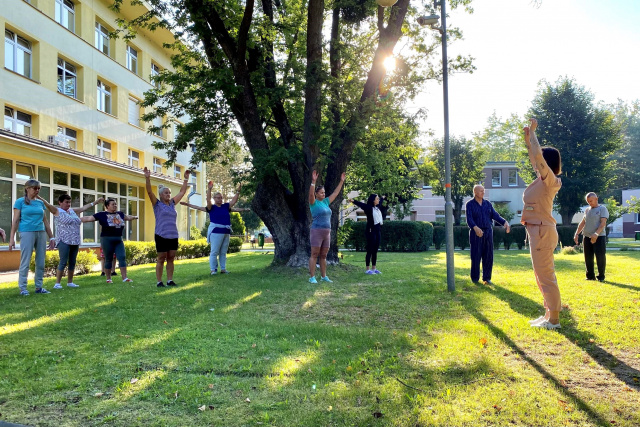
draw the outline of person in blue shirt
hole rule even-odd
[[[470,229],[469,236],[471,259],[471,270],[470,274],[472,282],[478,282],[480,278],[480,262],[482,262],[482,279],[485,284],[491,284],[493,260],[493,220],[503,225],[508,233],[510,232],[510,226],[506,220],[497,213],[490,202],[484,199],[485,190],[482,185],[476,185],[473,190],[474,192],[474,198],[468,201],[466,205],[466,218],[467,224]]]
[[[310,234],[311,251],[311,255],[309,259],[309,283],[314,284],[318,284],[315,277],[316,261],[320,264],[321,281],[326,282],[333,282],[326,276],[326,257],[330,247],[331,225],[331,218],[332,212],[329,204],[337,197],[341,190],[345,180],[345,173],[342,173],[340,183],[331,195],[325,197],[325,190],[324,186],[316,186],[315,184],[318,177],[318,172],[314,170],[312,173],[312,181],[309,192],[309,202],[312,219]]]

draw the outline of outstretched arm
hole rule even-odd
[[[59,212],[58,208],[56,206],[52,205],[44,199],[39,195],[38,194],[37,199],[43,202],[45,206],[54,216],[58,216]]]
[[[232,208],[237,202],[241,191],[242,185],[243,184],[239,184],[238,188],[235,195],[229,203],[229,208]]]
[[[93,216],[83,216],[80,218],[82,223],[89,222],[95,222],[96,220],[97,219]]]
[[[124,220],[126,221],[130,221],[137,220],[138,218],[138,216],[136,216],[124,215]]]
[[[334,191],[329,197],[329,201],[331,204],[339,194],[344,184],[345,179],[347,174],[343,173],[342,173],[339,185],[338,185]]]
[[[189,183],[189,177],[191,173],[192,172],[188,169],[187,169],[184,174],[184,179],[183,184],[179,192],[176,196],[173,197],[174,204],[177,204],[183,198],[186,193]]]
[[[155,206],[157,202],[157,198],[153,192],[153,190],[150,181],[150,171],[146,166],[144,169],[145,180],[146,182],[146,190],[150,200],[153,206]]]
[[[229,210],[231,211],[229,212],[247,212],[251,210],[250,208],[234,208]]]
[[[310,186],[308,200],[310,205],[313,205],[315,202],[315,189],[316,181],[318,177],[318,172],[314,170],[312,172],[312,182]]]
[[[73,208],[73,209],[76,213],[77,214],[81,213],[94,206],[95,206],[104,201],[104,199],[105,198],[101,197],[96,200],[79,208]]]
[[[204,207],[199,206],[185,202],[181,202],[178,204],[186,206],[193,209],[205,212],[208,210]]]

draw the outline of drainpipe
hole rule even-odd
[[[191,240],[190,233],[191,221],[190,210],[191,208],[187,206],[187,236],[188,236],[187,240]],[[196,194],[196,190],[192,190],[187,196],[187,203],[190,203],[190,197],[191,197]],[[189,185],[193,188],[192,184]]]

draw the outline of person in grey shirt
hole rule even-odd
[[[586,200],[589,206],[585,211],[584,217],[579,224],[573,239],[577,245],[580,232],[583,236],[583,241],[587,280],[596,280],[596,277],[601,283],[605,278],[606,256],[606,237],[604,232],[609,214],[606,206],[598,204],[598,197],[595,193],[591,192],[586,195]],[[598,277],[595,276],[594,267],[594,255],[595,255],[598,271]]]

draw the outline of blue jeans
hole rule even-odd
[[[219,255],[220,266],[221,270],[226,270],[226,257],[228,249],[229,244],[230,236],[229,234],[221,234],[213,233],[210,234],[211,250],[209,259],[210,265],[210,270],[213,271],[217,269],[218,265],[218,257]]]
[[[126,267],[126,258],[125,249],[123,241],[121,237],[112,237],[104,236],[100,238],[103,251],[105,258],[105,269],[109,271],[112,267],[114,252],[118,261],[119,268]]]
[[[44,269],[45,263],[45,257],[48,241],[47,233],[44,231],[36,231],[32,232],[20,232],[20,252],[19,285],[20,291],[27,290],[27,281],[31,258],[34,248],[36,253],[35,260],[35,283],[36,289],[42,288],[43,284]]]
[[[58,271],[64,271],[68,262],[68,266],[70,273],[75,271],[76,260],[78,253],[79,249],[79,245],[69,245],[63,242],[59,242],[57,246],[59,254],[59,264],[57,268]]]

